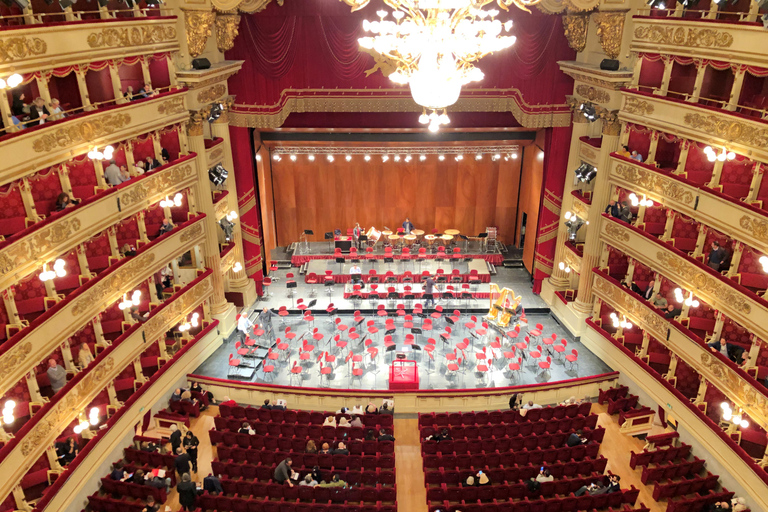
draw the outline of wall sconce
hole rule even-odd
[[[238,218],[238,215],[236,211],[232,210],[226,216],[227,221],[232,222]]]
[[[119,303],[119,309],[122,310],[128,309],[134,306],[138,306],[141,301],[141,296],[142,292],[139,290],[135,290],[132,295],[130,300],[127,299],[127,294],[124,294],[122,302]]]
[[[63,259],[58,259],[54,261],[53,270],[47,270],[47,264],[43,264],[43,270],[39,276],[40,280],[44,282],[48,281],[57,277],[63,277],[67,275],[65,267],[66,263]]]
[[[8,88],[13,88],[21,84],[23,80],[22,76],[19,74],[13,74],[6,79],[0,79],[0,90]]]
[[[758,260],[762,267],[763,272],[764,272],[768,273],[768,257],[766,256],[761,256]]]
[[[233,265],[232,270],[235,272],[239,272],[242,270],[242,266],[240,262],[238,261]]]
[[[727,160],[730,161],[735,158],[735,153],[731,151],[732,152],[728,152],[724,146],[721,153],[717,154],[715,150],[711,146],[707,146],[704,150],[704,152],[707,157],[708,161],[713,162],[717,160],[723,162]]]
[[[674,291],[676,301],[690,307],[696,308],[700,305],[699,301],[693,298],[693,293],[690,291],[688,297],[684,297],[683,292],[681,288],[676,288]]]
[[[177,193],[172,200],[167,196],[159,203],[160,207],[164,208],[168,207],[169,208],[175,206],[180,207],[182,204],[183,197],[181,193]]]
[[[731,423],[736,426],[741,426],[742,428],[746,428],[749,426],[749,422],[744,418],[744,414],[742,408],[739,408],[737,413],[735,415],[729,403],[723,401],[721,404],[722,412],[722,419]]]
[[[622,315],[621,319],[619,319],[618,315],[614,312],[609,315],[612,320],[613,326],[616,328],[621,328],[627,330],[631,329],[634,326],[627,320],[625,315]]]
[[[90,410],[89,415],[89,421],[90,425],[96,426],[99,422],[99,409],[96,407],[94,407]]]
[[[3,421],[4,424],[8,425],[12,424],[15,420],[14,412],[16,404],[14,400],[7,400],[2,411]]]
[[[103,152],[99,151],[97,147],[95,147],[90,151],[89,151],[87,155],[89,159],[94,160],[109,160],[112,158],[114,150],[113,146],[109,145],[105,147]]]
[[[632,193],[628,196],[632,206],[637,206],[652,207],[655,203],[651,200],[647,199],[644,193],[642,199],[638,199],[637,194]]]
[[[570,273],[571,271],[571,267],[563,262],[561,262],[558,264],[558,268],[566,273]]]
[[[197,327],[199,324],[198,320],[199,316],[199,313],[195,312],[192,316],[190,321],[186,321],[186,317],[184,323],[180,324],[178,329],[181,333],[189,330],[193,327]]]

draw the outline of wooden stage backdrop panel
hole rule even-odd
[[[416,157],[410,162],[381,162],[381,156],[372,156],[371,162],[365,162],[362,155],[355,155],[350,163],[337,154],[334,163],[319,154],[313,163],[305,155],[299,155],[295,163],[285,156],[279,161],[271,160],[277,242],[281,247],[296,241],[303,229],[312,229],[315,234],[310,240],[321,241],[325,232],[341,229],[343,233],[357,221],[366,229],[373,225],[379,229],[386,226],[393,230],[399,228],[407,215],[415,226],[428,232],[432,230],[459,229],[461,233],[473,236],[485,231],[486,226],[498,226],[501,239],[512,244],[515,235],[521,166],[522,158],[493,161],[488,154],[478,161],[473,155],[465,155],[463,160],[457,161],[451,155],[441,162],[436,155],[429,155],[423,163]]]

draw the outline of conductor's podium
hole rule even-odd
[[[395,360],[390,364],[389,381],[389,390],[419,390],[419,378],[418,367],[416,361],[410,360]]]

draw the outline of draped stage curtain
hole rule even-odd
[[[544,162],[544,175],[542,181],[542,197],[537,229],[533,275],[533,292],[537,294],[541,291],[542,281],[552,273],[555,253],[565,179],[566,178],[572,126],[556,128],[547,128],[545,133]]]
[[[254,156],[251,143],[251,130],[247,128],[235,127],[230,126],[230,136],[236,183],[238,195],[239,221],[241,225],[243,251],[246,274],[255,281],[257,290],[261,296],[263,278],[262,255],[262,243],[260,231],[260,209],[255,189],[256,177],[254,165]]]

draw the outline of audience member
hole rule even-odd
[[[26,116],[27,112],[27,107],[24,102],[25,96],[24,92],[17,91],[13,91],[13,98],[11,108],[11,110],[14,116],[20,119]]]
[[[179,494],[179,502],[182,508],[182,510],[190,512],[196,510],[197,489],[196,484],[191,481],[191,477],[189,473],[184,473],[181,477],[181,481],[178,483],[176,488]]]
[[[611,217],[618,218],[620,217],[621,208],[618,202],[614,200],[610,200],[604,211],[606,213],[610,213]]]
[[[252,435],[256,433],[255,432],[250,426],[248,422],[243,422],[241,427],[238,431],[238,433],[243,434],[248,434]]]
[[[191,430],[188,430],[184,438],[183,443],[183,447],[186,451],[190,459],[192,466],[192,471],[197,473],[198,467],[197,461],[198,459],[198,451],[199,441],[197,437],[195,436]]]
[[[107,183],[112,186],[116,186],[122,183],[130,180],[130,178],[123,175],[120,168],[116,164],[115,160],[111,160],[109,165],[104,169],[104,177]]]
[[[53,97],[48,105],[48,110],[50,114],[49,118],[51,121],[56,120],[62,119],[67,116],[62,109],[59,100]]]
[[[118,481],[123,481],[127,479],[129,475],[123,468],[124,464],[122,460],[120,460],[113,464],[113,470],[110,475],[110,479]]]
[[[384,402],[379,410],[379,414],[392,416],[394,413],[393,409],[390,409],[388,402]]]
[[[56,393],[66,385],[67,381],[67,373],[65,369],[57,363],[55,359],[50,359],[47,371],[47,375],[49,379],[51,387],[54,393]]]
[[[346,488],[347,484],[345,481],[341,480],[338,474],[335,474],[330,482],[322,482],[316,486],[321,487],[341,487]]]
[[[163,235],[169,232],[173,229],[175,228],[175,226],[169,218],[164,218],[161,226],[159,232],[160,235]]]
[[[228,407],[233,407],[237,405],[237,401],[230,399],[227,395],[223,396],[223,401],[218,405],[230,406]]]
[[[339,419],[338,426],[340,428],[349,428],[351,425],[349,421],[346,417],[342,417]]]
[[[649,300],[652,298],[654,292],[653,292],[655,284],[655,280],[650,280],[644,289],[640,288],[638,285],[633,282],[630,286],[631,290],[641,295],[644,299]]]
[[[319,466],[315,465],[311,471],[312,479],[318,482],[322,481],[323,480],[321,471]]]
[[[352,420],[350,424],[353,427],[357,427],[362,428],[363,424],[359,416],[357,415],[352,415]]]
[[[156,159],[151,156],[147,156],[145,160],[144,166],[147,172],[148,171],[149,171],[157,168],[161,166],[160,162]]]
[[[335,416],[329,416],[331,415],[327,416],[322,426],[331,426],[336,427],[336,420]]]
[[[146,441],[142,441],[140,445],[140,451],[150,453],[158,452],[159,451],[159,447],[157,444]]]
[[[142,512],[158,512],[161,505],[156,503],[155,502],[154,496],[150,494],[146,499],[146,506],[142,510]]]
[[[631,157],[631,153],[628,147],[629,146],[623,145],[621,150],[617,152],[618,154],[619,155],[624,157],[629,158]]]
[[[587,486],[583,486],[575,492],[575,496],[581,496],[586,493],[592,496],[612,493],[620,491],[620,483],[619,485],[620,477],[617,475],[610,475],[609,479],[609,483],[606,487],[602,482],[595,482]]]
[[[349,451],[346,447],[346,446],[343,442],[339,442],[337,448],[332,451],[332,454],[337,455],[349,455]]]
[[[78,352],[78,363],[81,368],[86,368],[94,359],[92,355],[89,347],[86,343],[82,343]]]
[[[193,382],[190,387],[190,390],[195,393],[199,393],[206,396],[210,404],[211,403],[215,402],[213,393],[210,391],[205,391],[202,387],[199,382]]]
[[[327,454],[331,453],[330,450],[329,444],[327,443],[323,443],[319,452],[317,453],[323,454]]]
[[[125,243],[119,250],[120,253],[122,257],[136,256],[137,253],[135,247],[134,247],[127,243]]]
[[[182,392],[180,388],[176,388],[174,392],[172,394],[170,398],[171,403],[172,402],[176,402],[181,400],[181,396]]]
[[[191,391],[187,389],[186,389],[182,391],[181,397],[181,401],[196,404],[197,400],[193,398]]]
[[[176,424],[172,424],[170,427],[171,433],[169,437],[170,438],[170,442],[172,446],[172,453],[176,453],[177,449],[181,446],[182,442],[182,432],[178,428]]]
[[[210,473],[203,481],[203,489],[211,494],[223,494],[223,488],[221,484],[220,478]]]
[[[358,404],[354,406],[353,407],[350,412],[353,416],[354,418],[354,415],[360,415],[364,414],[364,410],[362,406],[363,405]]]
[[[711,250],[708,256],[708,260],[707,262],[708,266],[717,271],[723,270],[725,265],[726,260],[728,255],[726,250],[720,246],[719,242],[715,240],[711,245]]]
[[[643,158],[641,154],[640,154],[636,151],[633,150],[631,153],[630,158],[639,162],[643,162]]]
[[[588,440],[582,435],[582,431],[580,430],[571,433],[566,440],[566,446],[571,447],[577,446],[579,445],[588,443]]]
[[[378,414],[378,408],[371,402],[369,402],[365,409],[365,413],[368,414]]]
[[[745,498],[741,497],[734,497],[731,501],[731,507],[733,512],[744,512],[748,509]]]
[[[79,447],[74,437],[69,437],[63,444],[60,449],[59,457],[60,457],[62,466],[65,466],[72,462],[79,452]]]
[[[707,512],[720,512],[731,511],[731,507],[730,503],[726,501],[716,502],[703,509]]]
[[[491,485],[491,482],[487,475],[481,470],[476,475],[472,475],[468,476],[465,482],[465,486],[482,486]]]
[[[436,442],[447,441],[452,440],[449,429],[445,428],[443,428],[441,432],[438,434],[431,436],[432,440],[435,440]]]
[[[286,458],[278,464],[274,472],[273,476],[275,481],[280,484],[287,483],[291,487],[293,487],[293,482],[291,481],[294,473],[291,467],[292,466],[292,462],[291,458]]]
[[[542,408],[542,406],[538,404],[536,404],[532,401],[530,400],[524,405],[523,405],[522,409],[526,410],[533,409],[537,409]]]
[[[141,469],[137,469],[134,474],[132,478],[132,483],[140,485],[144,485],[145,483],[145,472]]]
[[[44,124],[51,114],[45,106],[45,100],[39,96],[33,102],[30,108],[29,115],[29,120],[27,124],[27,127]]]
[[[513,393],[509,401],[509,409],[512,410],[518,410],[522,401],[522,394],[518,393]]]
[[[305,448],[305,452],[308,453],[317,453],[318,450],[314,440],[310,439],[311,440],[308,440]]]
[[[374,441],[377,439],[376,438],[374,430],[370,429],[366,432],[364,440],[369,441]]]
[[[724,337],[706,344],[709,348],[716,352],[720,352],[724,356],[737,363],[740,360],[743,349],[737,345],[726,342]]]
[[[549,470],[543,467],[542,466],[539,473],[536,477],[535,480],[540,483],[547,482],[552,482],[554,479]]]
[[[318,485],[317,481],[313,479],[312,474],[313,473],[308,473],[299,483],[300,486],[305,486],[314,487]]]
[[[143,323],[147,321],[149,316],[149,312],[146,312],[143,314],[140,312],[138,306],[131,306],[130,311],[130,315],[133,320],[140,323]]]
[[[76,206],[79,202],[79,201],[71,199],[67,193],[61,192],[57,197],[56,202],[55,211],[62,211],[69,207]]]
[[[668,319],[672,319],[678,316],[682,313],[682,309],[672,304],[668,304],[664,317]]]
[[[632,213],[627,201],[622,201],[619,207],[619,219],[625,222],[630,223],[632,220]]]
[[[257,317],[257,322],[267,333],[272,332],[272,318],[279,316],[278,314],[266,307],[264,307]]]
[[[132,86],[128,86],[124,94],[124,97],[130,101],[132,101],[134,98],[134,93],[133,88]]]
[[[660,309],[663,309],[667,307],[668,303],[667,299],[660,294],[661,293],[657,293],[653,295],[653,300],[651,301],[652,305]]]
[[[189,455],[183,451],[184,450],[180,447],[175,450],[176,456],[174,463],[176,469],[180,476],[184,474],[189,474],[191,467],[191,459]]]
[[[140,160],[134,163],[134,173],[139,176],[143,175],[145,172],[144,162]]]
[[[379,433],[378,441],[395,441],[395,439],[393,435],[389,434],[386,430],[382,428]]]

